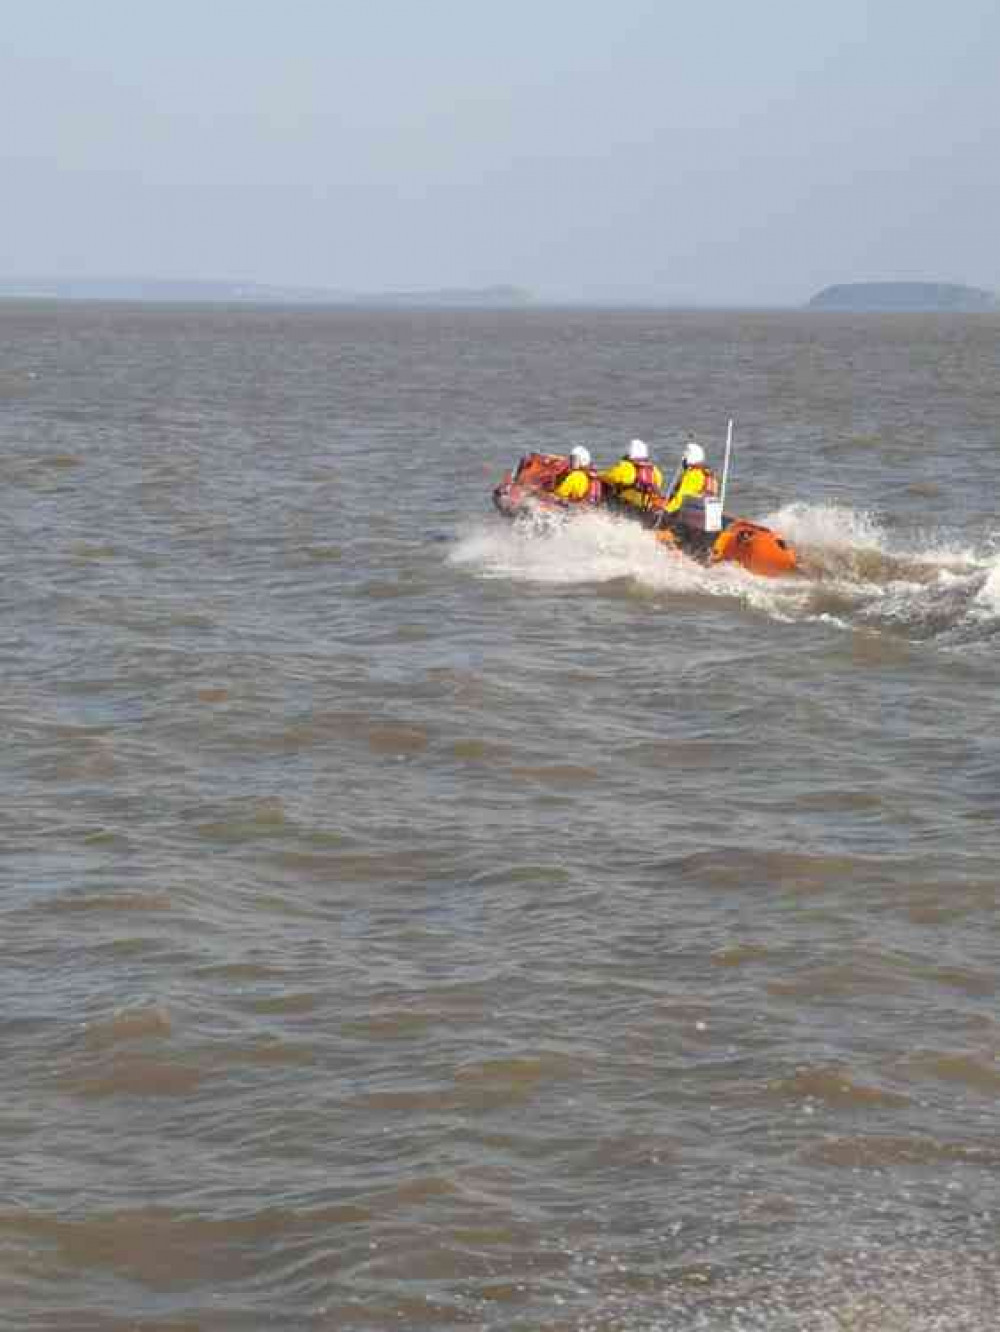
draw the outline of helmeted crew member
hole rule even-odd
[[[569,453],[569,471],[564,474],[552,492],[558,498],[571,503],[598,505],[604,501],[604,487],[592,465],[592,459],[589,450],[583,446],[575,446]]]
[[[601,475],[601,479],[611,490],[616,502],[634,509],[643,510],[649,508],[653,500],[662,494],[663,479],[661,471],[649,458],[648,448],[641,439],[633,439],[630,443],[626,454]]]
[[[719,492],[719,484],[715,473],[706,465],[704,448],[692,440],[686,446],[682,455],[681,470],[668,498],[665,507],[667,512],[672,513],[677,511],[686,499],[701,496],[716,496]]]

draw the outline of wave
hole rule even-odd
[[[800,613],[809,616],[824,616],[850,628],[892,632],[914,641],[934,640],[943,644],[963,645],[990,639],[1000,628],[1000,555],[994,546],[978,547],[935,529],[888,530],[884,522],[870,512],[839,507],[794,504],[769,515],[764,521],[782,531],[797,549],[804,595]]]
[[[930,640],[963,646],[991,639],[1000,629],[1000,551],[991,546],[977,548],[935,530],[891,531],[875,513],[834,505],[793,503],[761,517],[762,522],[783,534],[797,549],[800,567],[794,576],[781,579],[760,579],[731,564],[706,568],[659,546],[634,522],[604,514],[585,514],[568,522],[540,512],[527,521],[486,520],[461,531],[449,551],[448,561],[481,577],[535,585],[616,584],[628,579],[637,594],[728,597],[782,621],[820,621],[845,629],[892,633],[914,641]]]

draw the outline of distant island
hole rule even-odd
[[[995,293],[983,289],[950,283],[910,282],[860,282],[829,286],[810,299],[808,309],[846,311],[917,312],[938,311],[971,312],[1000,310],[1000,303]]]
[[[188,303],[397,308],[418,307],[519,307],[531,302],[531,294],[516,286],[500,285],[481,288],[451,288],[389,292],[356,292],[251,283],[141,279],[0,279],[0,299],[76,301],[119,301],[147,303]]]

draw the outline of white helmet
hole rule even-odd
[[[590,467],[592,461],[590,452],[586,447],[577,445],[572,448],[569,455],[570,462],[574,469],[581,469]]]
[[[705,450],[696,442],[692,441],[687,444],[681,457],[685,467],[700,466],[705,463]]]
[[[649,457],[647,445],[640,439],[634,439],[629,443],[628,454],[629,461],[647,461]]]

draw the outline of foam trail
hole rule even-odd
[[[585,514],[566,521],[541,513],[527,523],[486,522],[464,530],[449,553],[449,561],[484,577],[541,585],[601,584],[629,578],[641,589],[660,594],[728,597],[782,621],[818,621],[844,628],[884,629],[918,641],[936,638],[965,642],[1000,629],[1000,554],[984,556],[937,533],[890,537],[874,513],[830,505],[795,504],[763,517],[761,521],[787,537],[799,553],[800,569],[794,577],[775,579],[755,578],[734,564],[705,567],[661,547],[637,523],[604,514]]]
[[[477,570],[482,576],[541,584],[605,583],[631,577],[654,590],[695,591],[703,585],[706,570],[661,548],[647,531],[634,522],[601,514],[586,514],[564,522],[545,521],[484,524],[464,533],[450,554],[450,562]]]
[[[944,538],[940,532],[910,534],[909,546],[901,546],[899,537],[891,538],[876,514],[832,505],[808,505],[796,503],[775,511],[760,520],[781,532],[796,548],[807,565],[818,566],[818,572],[868,574],[893,576],[902,570],[924,581],[946,568],[959,574],[984,565],[984,561],[970,546],[956,543],[954,537]]]
[[[809,506],[794,504],[764,519],[787,535],[799,553],[801,571],[813,590],[802,609],[809,618],[835,618],[848,627],[885,628],[915,639],[941,638],[967,641],[970,627],[980,634],[1000,619],[1000,559],[994,552],[987,557],[939,532],[898,534],[891,539],[874,514],[831,506]]]

